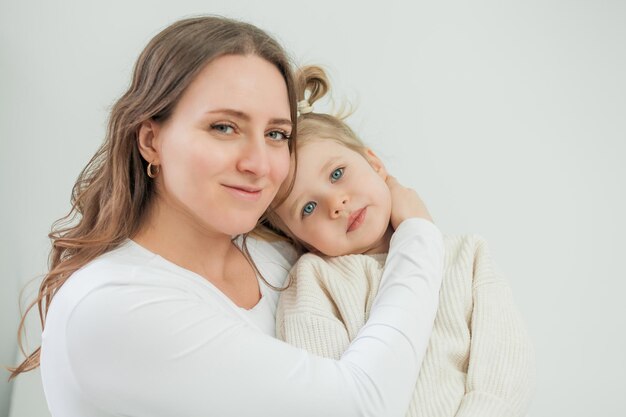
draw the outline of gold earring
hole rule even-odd
[[[147,175],[151,178],[156,178],[160,172],[160,168],[158,165],[154,165],[150,162],[147,167]],[[157,169],[156,170],[156,172],[153,172],[153,168]]]

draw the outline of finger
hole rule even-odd
[[[397,179],[391,175],[388,174],[385,181],[386,181],[387,185],[389,186],[393,185],[397,185],[398,183]]]

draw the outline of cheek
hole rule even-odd
[[[306,222],[306,224],[302,223],[298,225],[290,224],[287,225],[292,233],[295,237],[320,251],[325,252],[325,248],[329,247],[329,238],[331,235],[330,231],[326,230],[323,225],[315,221],[311,222]]]
[[[276,183],[281,184],[288,177],[291,161],[291,159],[288,147],[284,146],[272,154],[271,165],[272,178]]]
[[[391,207],[392,203],[391,194],[389,189],[385,183],[383,183],[383,193],[384,197],[383,201],[386,208],[390,215],[391,211]]]
[[[384,181],[378,176],[377,180],[373,181],[373,185],[371,189],[379,206],[382,210],[385,217],[386,218],[382,219],[388,222],[391,214],[391,194],[389,189]]]
[[[200,200],[206,195],[208,185],[207,181],[214,181],[214,177],[229,161],[228,153],[218,147],[208,147],[200,142],[189,140],[171,144],[163,149],[162,162],[164,169],[164,179],[166,187],[173,191],[185,200]]]
[[[317,224],[310,228],[309,237],[310,235],[309,243],[317,249],[327,255],[331,256],[335,256],[341,253],[342,248],[338,247],[342,242],[342,237],[337,236],[338,230],[334,225]]]
[[[215,174],[223,171],[225,167],[232,165],[232,158],[227,149],[223,149],[218,147],[196,146],[194,147],[190,147],[186,153],[188,154],[187,158],[188,168],[190,172],[198,179],[206,178],[206,179],[210,178]]]

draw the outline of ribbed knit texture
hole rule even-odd
[[[407,416],[416,417],[518,417],[526,414],[534,384],[534,354],[524,324],[514,305],[510,289],[506,281],[496,273],[484,240],[476,236],[447,236],[445,240],[446,257],[438,310],[427,352],[424,359]],[[289,343],[298,346],[321,356],[338,359],[366,321],[380,282],[386,255],[351,255],[329,258],[306,254],[292,267],[292,286],[282,293],[277,310],[277,336]]]

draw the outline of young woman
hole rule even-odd
[[[385,269],[385,258],[390,246],[393,218],[392,197],[386,184],[387,174],[382,163],[339,117],[312,112],[312,104],[329,90],[326,75],[319,67],[310,66],[301,69],[298,78],[301,115],[299,119],[298,168],[289,191],[269,212],[270,220],[310,253],[301,257],[292,270],[293,283],[281,296],[277,312],[277,336],[289,343],[324,357],[340,359],[352,341],[359,336],[373,307]],[[533,350],[522,319],[514,304],[508,283],[495,272],[485,241],[477,236],[445,236],[444,274],[435,324],[407,417],[520,417],[526,414],[533,386]],[[308,99],[303,99],[307,89],[312,93]],[[419,252],[406,255],[418,259]]]
[[[275,339],[276,288],[284,287],[290,261],[280,245],[249,238],[249,259],[242,236],[253,229],[286,177],[290,167],[290,151],[295,150],[296,99],[291,70],[283,50],[272,38],[252,25],[221,18],[203,17],[176,22],[152,39],[138,59],[130,88],[112,108],[106,140],[82,173],[74,188],[70,223],[52,233],[51,268],[41,286],[37,302],[44,327],[41,347],[13,371],[13,376],[40,365],[45,393],[53,416],[292,416],[403,415],[407,408],[436,309],[443,254],[440,231],[425,218],[428,214],[416,194],[392,181],[389,186],[396,229],[381,290],[367,325],[340,360],[323,359]],[[407,252],[423,254],[404,263]]]

